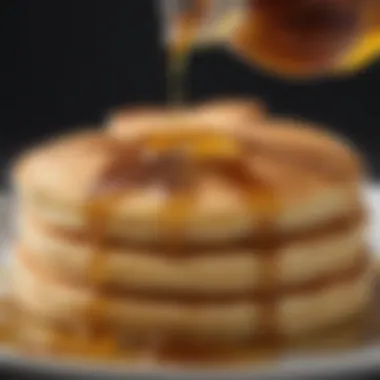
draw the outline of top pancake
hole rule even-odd
[[[262,120],[265,116],[265,109],[263,105],[257,101],[242,99],[218,99],[189,108],[166,108],[154,106],[148,107],[125,108],[123,107],[111,113],[107,121],[108,132],[117,137],[121,137],[128,136],[131,129],[140,129],[147,125],[151,128],[155,127],[160,128],[170,120],[174,120],[174,126],[179,118],[190,121],[190,122],[196,118],[199,123],[217,125],[220,129],[223,125],[229,127],[237,124],[246,123],[250,124],[255,121]]]
[[[65,137],[43,144],[24,155],[16,164],[14,170],[15,183],[27,204],[41,217],[55,224],[76,228],[86,225],[86,207],[92,202],[107,199],[107,216],[110,220],[109,228],[114,234],[127,233],[135,238],[155,235],[168,208],[172,210],[169,214],[177,214],[175,219],[185,219],[185,229],[192,238],[227,238],[239,236],[269,216],[280,229],[292,229],[321,222],[357,208],[358,199],[357,186],[360,182],[362,171],[360,161],[355,152],[336,138],[320,130],[292,120],[265,118],[250,120],[246,117],[229,123],[206,122],[206,118],[197,115],[208,113],[198,107],[197,112],[160,110],[125,114],[118,119],[124,124],[123,129],[112,127],[105,132],[91,131]]]

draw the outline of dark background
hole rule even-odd
[[[161,46],[157,11],[158,0],[0,0],[0,7],[0,101],[1,132],[0,145],[0,163],[4,168],[13,154],[30,143],[74,125],[98,122],[109,108],[126,103],[165,102],[164,53]],[[217,95],[258,95],[266,101],[274,112],[303,116],[313,120],[325,122],[355,141],[367,156],[376,172],[380,172],[380,162],[378,128],[380,124],[380,65],[376,63],[363,72],[351,77],[305,83],[288,82],[266,76],[232,57],[222,48],[216,47],[212,50],[196,52],[193,56],[189,79],[190,99],[196,100]],[[13,374],[4,372],[0,374],[4,378],[11,378]]]
[[[159,43],[159,25],[155,8],[158,2],[154,0],[2,0],[0,4],[1,68],[0,73],[1,113],[2,137],[0,143],[1,151],[14,151],[28,143],[72,125],[99,121],[108,108],[130,102],[149,102],[164,101],[164,72],[163,55]]]
[[[269,106],[270,111],[277,114],[294,116],[324,124],[353,141],[365,154],[375,174],[380,174],[380,136],[379,132],[380,122],[380,62],[375,62],[358,73],[348,76],[321,79],[293,80],[280,79],[269,75],[259,69],[249,65],[237,56],[232,54],[226,47],[220,46],[197,51],[193,55],[188,84],[191,89],[191,98],[199,100],[216,96],[251,95],[256,96]]]
[[[2,0],[0,4],[1,52],[0,66],[1,126],[0,153],[2,162],[6,162],[8,157],[30,143],[74,125],[98,122],[109,108],[126,103],[165,102],[165,65],[160,33],[158,12],[159,0]],[[219,95],[257,95],[265,100],[274,112],[303,116],[309,119],[328,123],[331,127],[348,136],[364,151],[377,172],[379,172],[378,126],[380,122],[380,65],[376,63],[364,71],[351,77],[295,83],[267,76],[233,57],[223,47],[215,47],[206,51],[198,51],[193,55],[189,78],[190,98],[197,99]]]

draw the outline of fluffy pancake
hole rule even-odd
[[[296,126],[289,121],[277,121],[265,126],[225,127],[184,122],[178,128],[178,121],[174,124],[166,124],[158,128],[149,126],[129,129],[129,135],[120,140],[96,132],[64,139],[40,147],[20,160],[15,170],[15,179],[24,206],[29,207],[33,213],[46,222],[66,227],[81,228],[86,224],[86,203],[95,187],[103,180],[103,172],[117,160],[116,167],[126,179],[140,171],[148,178],[128,186],[128,191],[118,195],[117,202],[109,202],[106,231],[116,236],[125,235],[137,239],[155,239],[162,234],[161,216],[170,201],[167,186],[159,177],[164,175],[161,168],[150,173],[138,163],[133,163],[130,157],[125,158],[125,153],[130,147],[135,148],[141,139],[149,144],[165,143],[178,145],[187,140],[194,141],[192,154],[218,161],[219,171],[194,169],[196,158],[184,164],[173,160],[180,177],[195,170],[197,179],[192,179],[191,211],[186,217],[184,228],[186,237],[195,240],[215,240],[236,238],[246,234],[259,224],[263,213],[272,213],[271,217],[276,228],[283,230],[291,230],[321,222],[356,208],[360,190],[358,186],[362,173],[358,158],[354,152],[322,132],[317,132],[310,128]],[[240,160],[258,185],[273,189],[270,196],[248,196],[234,178],[236,169],[228,169],[230,157],[232,162]],[[244,157],[240,157],[240,151],[236,152],[235,139],[243,139],[245,146]],[[220,174],[224,161],[228,161],[225,172]],[[123,152],[124,157],[117,158],[118,150]],[[173,141],[165,142],[168,134]],[[189,165],[185,169],[180,165]]]
[[[102,247],[102,282],[111,285],[129,288],[162,289],[166,291],[208,293],[242,292],[256,288],[261,285],[261,277],[260,273],[263,257],[266,253],[265,248],[254,248],[247,244],[199,248],[195,247],[183,257],[165,252],[165,248],[145,247],[133,246],[127,242],[119,244]],[[312,231],[302,238],[296,236],[289,241],[279,244],[276,250],[276,275],[279,286],[301,283],[351,266],[358,259],[358,254],[364,245],[362,219],[356,217],[349,224],[335,227],[328,225],[322,231]],[[46,268],[51,273],[59,273],[68,278],[81,283],[90,281],[88,268],[97,253],[90,241],[86,239],[82,240],[70,239],[67,234],[56,231],[27,218],[23,218],[19,231],[24,251],[32,260]]]
[[[75,324],[86,318],[93,318],[109,325],[119,326],[136,331],[154,331],[212,336],[219,339],[228,338],[243,338],[256,333],[262,328],[262,303],[258,301],[239,299],[235,302],[203,302],[198,304],[140,297],[122,297],[100,294],[88,288],[78,288],[68,283],[60,282],[48,275],[40,272],[35,268],[31,269],[18,254],[14,262],[14,287],[15,295],[23,307],[39,317],[60,321],[70,321]],[[338,275],[332,277],[326,286],[318,286],[308,291],[301,291],[283,295],[276,304],[276,323],[281,334],[290,335],[304,333],[311,329],[320,328],[361,311],[368,298],[372,276],[368,266],[356,264],[342,275],[340,280]]]
[[[110,120],[108,129],[70,136],[43,144],[21,158],[14,168],[14,178],[19,197],[18,237],[14,257],[14,291],[21,308],[43,320],[60,320],[92,326],[94,322],[131,331],[156,334],[175,333],[200,337],[246,339],[259,332],[264,335],[294,335],[336,322],[362,310],[370,293],[371,267],[365,247],[363,228],[365,223],[361,186],[364,175],[360,158],[356,151],[338,138],[317,127],[293,120],[268,118],[255,104],[216,103],[185,110],[145,110],[116,114]]]

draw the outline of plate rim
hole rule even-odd
[[[183,369],[171,367],[159,366],[149,368],[143,365],[139,366],[96,364],[89,361],[83,361],[72,359],[56,359],[28,357],[21,354],[11,353],[9,349],[0,350],[0,365],[23,372],[30,372],[44,374],[75,375],[94,377],[118,378],[149,379],[158,378],[187,380],[196,378],[207,377],[212,380],[234,379],[239,380],[276,378],[280,375],[284,377],[301,377],[311,375],[319,375],[328,374],[332,376],[337,373],[342,374],[347,372],[352,373],[363,371],[368,371],[380,368],[380,345],[366,346],[359,350],[349,350],[330,356],[326,354],[312,357],[306,357],[300,356],[291,360],[285,359],[275,362],[271,362],[271,366],[246,367],[246,369],[193,369],[189,368]]]

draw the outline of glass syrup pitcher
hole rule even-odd
[[[164,40],[168,50],[168,80],[170,99],[179,104],[184,98],[185,91],[184,82],[190,51],[202,45],[221,43],[228,47],[233,54],[237,54],[251,64],[278,75],[293,76],[307,76],[331,73],[340,74],[361,68],[378,57],[380,50],[380,0],[162,0],[161,4],[164,29]]]

